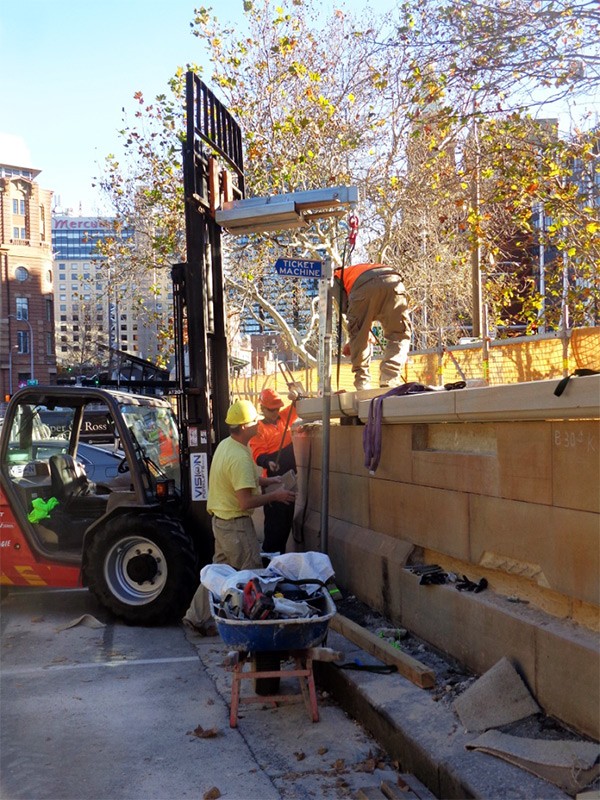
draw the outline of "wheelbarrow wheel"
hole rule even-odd
[[[281,664],[281,653],[278,651],[261,651],[253,654],[252,663],[252,670],[258,672],[280,670]],[[262,696],[267,696],[279,693],[280,685],[280,676],[275,677],[263,678],[258,678],[254,680],[254,689],[256,694]]]

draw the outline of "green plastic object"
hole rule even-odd
[[[42,520],[49,517],[51,512],[59,503],[58,498],[52,497],[46,501],[42,498],[35,498],[32,502],[33,510],[28,515],[28,520],[32,523],[38,523]]]

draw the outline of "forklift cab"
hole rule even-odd
[[[172,410],[166,401],[95,389],[51,387],[37,387],[18,392],[11,401],[3,425],[0,454],[0,467],[2,487],[21,530],[36,552],[52,557],[80,559],[86,534],[97,522],[124,506],[143,506],[177,497],[180,492],[179,444],[177,428]],[[112,434],[112,442],[97,447],[82,441],[82,422],[91,407]]]

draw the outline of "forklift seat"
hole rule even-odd
[[[70,454],[57,454],[50,457],[49,461],[53,493],[59,501],[65,511],[82,516],[97,515],[103,513],[106,507],[107,497],[95,495],[95,486],[88,478],[83,467],[75,461]]]

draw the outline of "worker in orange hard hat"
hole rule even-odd
[[[263,419],[259,420],[256,435],[248,442],[255,462],[263,468],[265,477],[277,477],[296,470],[296,464],[291,433],[291,426],[298,418],[294,402],[284,408],[284,401],[276,391],[267,387],[259,394],[259,406]],[[294,504],[274,502],[264,506],[264,534],[263,551],[269,553],[285,553],[294,515]]]

